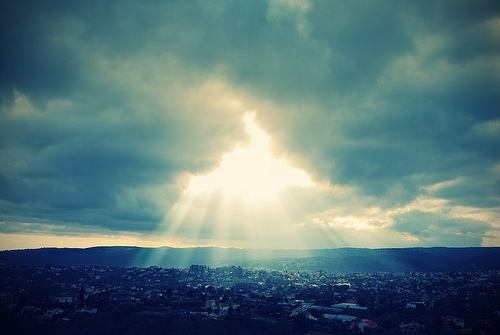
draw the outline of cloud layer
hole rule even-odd
[[[242,120],[244,113],[254,110],[258,124],[272,137],[274,154],[309,172],[317,186],[306,190],[291,190],[281,200],[290,222],[303,236],[305,246],[500,245],[500,94],[500,6],[493,1],[419,1],[414,3],[274,0],[268,1],[197,1],[142,4],[131,1],[87,2],[57,2],[31,1],[0,4],[0,63],[0,229],[7,238],[9,233],[72,234],[151,234],[169,225],[167,212],[179,201],[191,176],[209,173],[236,144],[248,141]],[[191,239],[215,238],[213,232],[192,232]],[[373,239],[359,237],[370,233]]]

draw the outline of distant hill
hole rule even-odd
[[[167,248],[115,247],[95,247],[86,249],[72,248],[48,248],[0,251],[0,263],[5,264],[34,265],[99,265],[103,266],[144,267],[155,265],[166,267],[187,267],[192,264],[200,264],[214,267],[230,265],[281,270],[296,271],[363,272],[416,272],[439,271],[472,271],[500,269],[500,248],[419,248],[373,249],[351,248],[304,250],[267,250],[212,248]]]

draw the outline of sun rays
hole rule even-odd
[[[247,146],[237,146],[230,152],[223,156],[218,167],[208,174],[196,176],[192,179],[186,193],[198,194],[220,192],[229,195],[256,202],[267,201],[289,186],[295,186],[306,187],[312,184],[311,178],[302,170],[290,166],[286,160],[274,158],[269,147],[270,137],[256,123],[254,114],[246,113],[243,118],[245,129],[250,140]]]
[[[165,227],[163,233],[167,236],[181,236],[197,238],[201,241],[206,240],[216,241],[225,246],[256,247],[300,247],[300,240],[295,227],[289,218],[280,197],[286,194],[286,190],[311,187],[313,183],[312,179],[304,170],[291,166],[289,162],[274,155],[270,147],[271,137],[256,123],[255,114],[246,112],[242,118],[249,141],[245,144],[239,143],[229,152],[222,156],[217,167],[207,174],[193,176],[178,200],[170,209],[165,219]]]

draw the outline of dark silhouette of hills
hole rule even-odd
[[[7,264],[30,265],[98,265],[102,266],[141,267],[156,265],[164,267],[187,267],[192,264],[207,265],[213,267],[231,265],[293,271],[362,272],[401,272],[454,271],[479,271],[500,269],[500,247],[480,248],[412,248],[378,249],[347,248],[307,250],[266,250],[213,248],[171,248],[111,247],[94,247],[85,249],[73,248],[48,248],[0,251],[0,263]]]

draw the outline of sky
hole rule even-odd
[[[500,2],[480,0],[394,1],[225,0],[215,1],[2,1],[0,10],[0,249],[44,247],[83,247],[101,245],[252,247],[256,248],[289,248],[475,246],[500,246]]]

